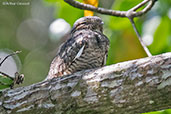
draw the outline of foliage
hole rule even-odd
[[[13,80],[3,75],[0,75],[0,90],[11,87],[12,83],[13,85]]]

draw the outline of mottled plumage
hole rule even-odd
[[[87,16],[89,17],[84,17],[79,19],[75,22],[72,30],[69,36],[69,39],[61,45],[57,54],[53,61],[52,61],[49,73],[47,77],[48,79],[51,78],[66,75],[71,74],[75,72],[87,69],[96,68],[104,66],[106,61],[109,45],[109,41],[107,37],[102,33],[103,24],[102,19],[96,16]]]

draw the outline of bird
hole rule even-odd
[[[79,19],[75,21],[73,27],[68,36],[68,39],[60,46],[58,51],[56,55],[51,63],[49,72],[46,79],[51,79],[55,77],[60,77],[65,75],[69,75],[79,71],[90,69],[97,68],[104,66],[106,64],[106,60],[108,55],[109,44],[109,40],[103,33],[103,24],[104,24],[101,18],[97,16],[88,16],[80,18]]]

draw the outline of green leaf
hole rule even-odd
[[[0,83],[0,91],[7,88],[10,88],[10,85],[1,85]]]
[[[2,89],[4,87],[9,87],[13,82],[14,81],[10,78],[2,75],[0,75],[0,88]]]

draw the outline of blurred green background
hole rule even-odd
[[[65,39],[64,33],[67,33],[71,28],[74,22],[79,18],[83,16],[83,10],[77,9],[67,4],[62,0],[0,0],[0,49],[7,49],[15,51],[18,50],[22,50],[22,52],[18,55],[21,61],[20,70],[21,73],[24,73],[25,77],[25,81],[21,86],[29,85],[43,80],[46,76],[48,72],[50,64],[52,60],[56,54],[58,47]],[[146,14],[140,17],[135,19],[136,24],[145,44],[147,45],[151,53],[155,55],[171,51],[171,0],[158,0],[152,9]],[[146,57],[146,55],[142,48],[128,19],[126,18],[115,17],[94,13],[103,19],[104,23],[104,33],[110,40],[110,47],[108,59],[107,64],[109,65],[114,63]],[[143,0],[108,0],[106,3],[106,0],[99,0],[99,6],[105,8],[119,10],[127,10],[131,8]],[[169,114],[169,111],[163,111],[161,112],[151,113],[153,114]]]

